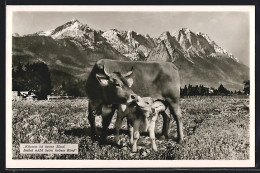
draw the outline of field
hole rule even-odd
[[[181,105],[183,118],[184,132],[184,143],[180,145],[174,140],[176,136],[176,124],[172,117],[169,133],[172,139],[155,139],[158,149],[157,153],[151,150],[151,144],[147,134],[142,134],[138,142],[138,152],[132,154],[128,136],[126,122],[124,121],[121,131],[120,138],[121,146],[117,146],[114,142],[115,135],[114,126],[116,113],[109,127],[108,143],[104,145],[99,145],[98,141],[92,141],[90,137],[90,126],[88,122],[87,99],[80,99],[44,101],[13,101],[13,111],[12,120],[13,130],[12,134],[13,138],[13,159],[57,159],[114,160],[131,160],[135,159],[156,160],[245,160],[249,159],[249,111],[248,106],[249,102],[249,98],[239,98],[238,97],[198,97],[181,99]],[[72,154],[20,154],[20,143],[74,143],[79,145],[79,151],[78,155]],[[162,116],[157,119],[156,133],[158,138],[162,128]],[[101,116],[96,116],[96,125],[101,128]]]

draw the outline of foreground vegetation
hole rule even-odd
[[[195,97],[187,98],[181,100],[181,104],[184,128],[184,144],[180,145],[175,142],[176,130],[176,124],[174,120],[171,120],[170,133],[171,139],[157,139],[162,129],[162,117],[158,118],[156,131],[158,152],[151,151],[151,144],[147,134],[142,134],[138,142],[138,153],[131,153],[131,148],[129,145],[129,138],[127,132],[126,121],[123,124],[120,137],[122,146],[118,147],[114,142],[115,133],[114,131],[115,115],[109,127],[108,143],[104,145],[99,145],[98,141],[92,141],[90,137],[90,127],[87,117],[87,99],[62,100],[48,101],[44,100],[40,101],[13,101],[13,113],[12,117],[13,129],[13,159],[87,159],[91,160],[98,159],[112,159],[110,160],[122,159],[133,160],[131,159],[172,160],[181,159],[185,160],[196,159],[214,160],[221,159],[242,160],[249,159],[249,111],[248,106],[249,102],[249,98],[221,97]],[[20,154],[20,143],[74,143],[79,145],[79,155],[71,154]],[[101,127],[101,117],[97,115],[96,122],[98,127]]]

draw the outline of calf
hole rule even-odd
[[[148,131],[149,132],[149,136],[151,139],[152,145],[152,149],[157,152],[157,147],[155,141],[155,123],[157,119],[159,113],[165,111],[166,107],[163,102],[158,100],[154,101],[151,97],[138,97],[137,101],[136,102],[126,106],[126,105],[121,104],[118,109],[117,119],[115,124],[116,130],[116,141],[119,145],[119,131],[121,127],[122,121],[124,117],[127,117],[127,123],[129,128],[130,136],[130,142],[132,146],[132,152],[136,152],[137,150],[137,142],[140,136],[140,131],[146,132]]]

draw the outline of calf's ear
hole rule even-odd
[[[108,77],[97,74],[96,73],[96,77],[101,86],[104,86],[102,87],[107,86],[108,86],[109,82],[109,81]]]

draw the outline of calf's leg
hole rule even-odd
[[[128,125],[129,129],[130,143],[132,146],[134,143],[134,138],[133,140],[134,136],[134,130],[133,126],[130,125],[130,124]]]
[[[136,152],[137,150],[137,142],[140,136],[139,130],[140,124],[140,123],[137,119],[134,123],[133,128],[133,139],[132,152]]]
[[[150,122],[149,132],[149,136],[151,140],[152,145],[152,149],[155,151],[157,151],[157,147],[155,141],[155,121],[151,121],[153,122]]]

